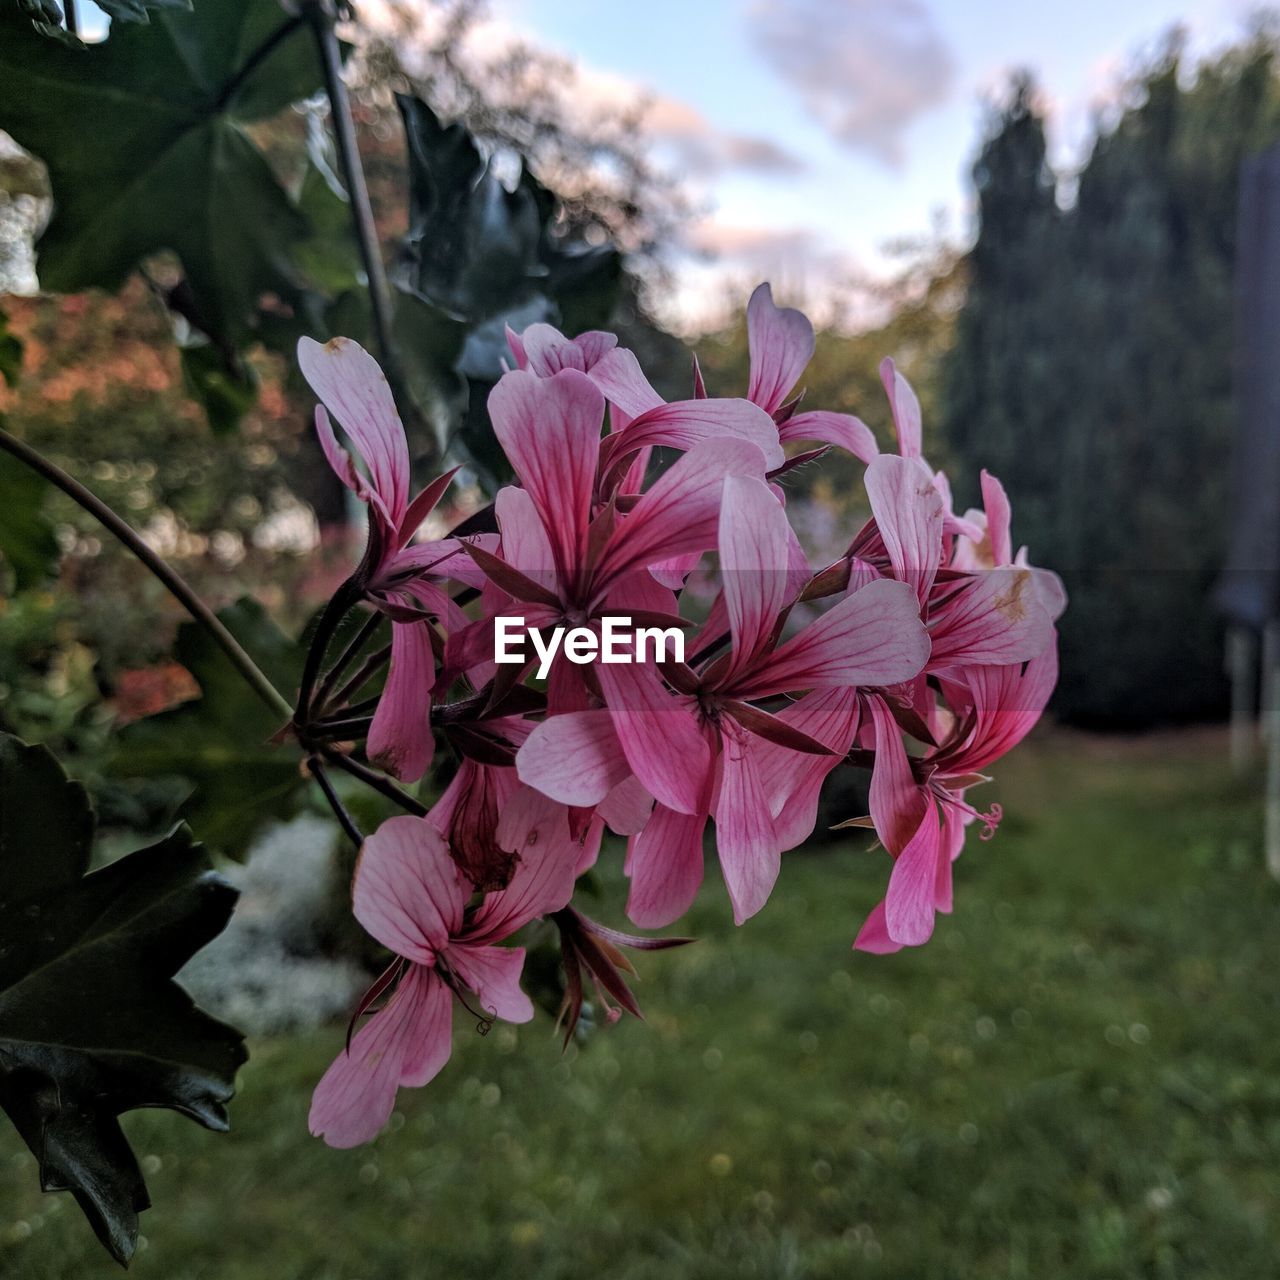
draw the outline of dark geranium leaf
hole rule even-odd
[[[509,476],[509,465],[498,447],[487,417],[486,396],[511,358],[505,335],[507,325],[518,331],[540,320],[562,326],[571,335],[606,323],[618,295],[622,257],[612,245],[593,246],[563,225],[561,201],[525,169],[512,187],[501,182],[475,140],[460,124],[444,125],[424,102],[408,96],[397,97],[405,130],[410,180],[409,224],[393,275],[399,291],[419,301],[419,308],[398,306],[397,329],[413,324],[418,334],[401,333],[406,379],[420,401],[428,390],[462,423],[450,442],[453,452],[468,459],[491,488]]]
[[[149,1106],[176,1110],[215,1130],[224,1130],[236,1072],[247,1056],[240,1033],[202,1013],[171,978],[193,954],[221,931],[230,915],[236,892],[212,871],[207,857],[183,826],[158,843],[88,874],[94,823],[85,791],[69,779],[47,749],[0,734],[0,1104],[39,1162],[42,1189],[73,1193],[102,1242],[121,1263],[128,1262],[137,1242],[138,1214],[149,1205],[145,1182],[117,1119],[123,1112]]]
[[[143,258],[160,250],[173,250],[182,262],[189,288],[183,314],[209,336],[240,346],[250,335],[264,292],[290,299],[301,289],[287,252],[308,233],[307,219],[282,188],[244,128],[318,89],[320,70],[306,31],[297,28],[256,61],[254,52],[289,20],[277,0],[203,0],[191,14],[168,5],[144,24],[122,24],[101,44],[76,49],[42,38],[15,5],[0,5],[0,115],[9,134],[48,165],[55,214],[40,241],[39,274],[45,289],[73,292],[92,287],[117,288]],[[118,0],[118,8],[142,9],[142,0]],[[69,119],[92,121],[92,128],[67,128]]]

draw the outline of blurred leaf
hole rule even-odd
[[[397,96],[405,129],[410,169],[409,227],[404,242],[400,273],[401,283],[440,308],[476,322],[524,304],[547,273],[537,257],[542,225],[535,196],[524,182],[509,192],[485,163],[473,138],[460,123],[444,127],[428,106],[416,98]]]
[[[0,555],[14,573],[14,591],[25,590],[39,583],[54,572],[59,554],[59,547],[52,526],[43,513],[43,501],[49,489],[48,481],[7,453],[0,452]]]
[[[76,51],[41,39],[13,6],[0,9],[0,112],[12,137],[47,163],[55,201],[54,216],[39,243],[42,286],[71,293],[93,287],[116,289],[143,258],[163,248],[175,251],[182,263],[190,289],[186,317],[209,336],[241,343],[247,336],[263,292],[289,298],[301,288],[287,253],[307,232],[306,220],[242,128],[315,91],[320,73],[305,31],[295,30],[259,59],[258,47],[288,20],[275,0],[203,0],[193,14],[167,8],[146,25],[125,25],[102,44]],[[69,119],[92,123],[92,127],[67,127]]]
[[[26,15],[35,31],[43,37],[55,40],[69,47],[80,49],[84,47],[82,42],[62,25],[64,16],[62,9],[54,0],[17,0],[17,8],[19,12]]]
[[[162,10],[188,12],[192,10],[191,0],[95,0],[97,7],[101,9],[114,20],[145,23],[149,22],[149,10]]]
[[[506,460],[496,445],[486,409],[487,396],[510,357],[504,331],[543,321],[562,326],[569,335],[606,323],[616,301],[621,275],[621,256],[612,246],[590,246],[559,226],[560,201],[526,170],[511,190],[504,186],[461,123],[445,127],[422,100],[402,95],[397,98],[405,130],[410,172],[409,226],[394,276],[397,287],[423,305],[398,311],[397,328],[405,379],[418,397],[435,386],[435,407],[447,409],[458,426],[449,446],[472,463],[491,488],[510,476]],[[447,372],[441,364],[459,334],[466,337]],[[401,327],[414,327],[424,339],[416,342]]]
[[[347,198],[331,172],[327,173],[315,153],[319,143],[311,141],[308,148],[312,153],[299,190],[297,203],[310,224],[311,234],[296,247],[295,259],[316,286],[334,295],[355,287],[364,287],[365,278],[353,230],[351,208]]]
[[[17,337],[9,331],[6,314],[0,309],[0,378],[11,387],[16,386],[21,372],[23,352],[23,345]]]
[[[269,741],[282,725],[249,687],[203,628],[191,621],[179,627],[174,656],[199,684],[202,697],[124,727],[109,766],[115,776],[133,778],[181,777],[191,784],[191,792],[178,811],[209,845],[237,859],[244,858],[253,835],[263,823],[293,815],[305,792],[296,752]],[[218,615],[272,681],[289,698],[296,689],[304,651],[279,630],[256,601],[246,598],[223,610]]]
[[[85,791],[65,774],[48,750],[0,735],[0,1105],[39,1161],[44,1191],[71,1190],[102,1242],[121,1263],[129,1261],[137,1242],[139,1212],[150,1205],[144,1179],[117,1119],[124,1112],[148,1106],[174,1109],[217,1131],[227,1129],[226,1103],[233,1094],[235,1073],[246,1057],[240,1033],[200,1012],[171,976],[225,926],[236,897],[185,828],[88,876],[94,820]]]
[[[411,397],[418,412],[434,432],[438,452],[443,452],[450,423],[456,421],[466,406],[467,383],[457,369],[467,336],[467,325],[419,296],[397,289],[394,294],[393,337],[403,367],[401,374],[405,392]]]
[[[258,380],[251,365],[240,359],[236,352],[223,352],[210,341],[193,345],[185,345],[180,348],[183,382],[189,394],[201,404],[214,431],[221,434],[235,430],[256,399]]]

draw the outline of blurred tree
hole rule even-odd
[[[1084,725],[1132,727],[1218,715],[1224,706],[1220,630],[1205,601],[1222,555],[1228,462],[1234,419],[1231,386],[1233,295],[1238,177],[1242,157],[1280,138],[1280,90],[1275,33],[1260,26],[1246,42],[1193,69],[1175,33],[1157,58],[1127,80],[1115,121],[1100,133],[1074,190],[1060,183],[1057,204],[1032,84],[1021,77],[992,125],[974,170],[981,229],[968,261],[969,292],[946,371],[946,434],[961,461],[959,500],[974,500],[978,467],[984,465],[1006,482],[1015,499],[1015,537],[1029,544],[1035,560],[1062,570],[1072,596],[1062,623],[1063,672],[1055,702],[1061,716]]]
[[[814,355],[799,385],[805,392],[804,406],[858,415],[874,430],[883,448],[894,448],[888,403],[878,373],[880,361],[891,355],[909,378],[920,397],[925,427],[925,449],[935,466],[948,463],[948,443],[941,430],[939,383],[943,363],[952,344],[957,315],[964,296],[966,262],[947,242],[938,238],[897,246],[901,266],[887,279],[871,284],[862,281],[857,290],[859,312],[882,316],[879,323],[853,331],[833,326],[816,328]],[[801,468],[785,477],[788,490],[810,497],[835,519],[830,535],[847,542],[866,512],[861,484],[862,464],[847,456],[827,456],[820,468]],[[733,303],[734,323],[696,343],[697,354],[710,394],[744,394],[749,380],[749,356],[745,315],[746,297]],[[689,395],[688,370],[681,370],[685,378],[674,394]],[[779,293],[775,300],[786,306],[788,299]],[[817,554],[822,548],[811,544],[810,551]]]

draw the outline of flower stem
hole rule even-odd
[[[222,622],[176,571],[150,548],[138,533],[98,497],[70,475],[27,444],[0,428],[0,448],[45,478],[93,516],[149,569],[197,622],[205,628],[246,681],[272,710],[287,720],[294,710]]]
[[[344,831],[358,848],[363,844],[363,836],[355,820],[338,795],[319,758],[313,755],[308,758],[308,769],[319,785],[337,820]]]
[[[427,807],[396,784],[392,780],[330,747],[322,746],[321,750],[326,761],[352,775],[389,798],[410,813],[421,817],[428,813]]]
[[[346,648],[320,683],[314,698],[314,705],[323,712],[337,683],[369,638],[382,622],[382,615],[376,612],[370,614]]]
[[[353,694],[363,687],[389,659],[391,654],[391,647],[389,643],[370,656],[366,661],[336,694],[327,700],[326,707],[339,707]]]
[[[392,312],[390,291],[377,237],[376,227],[357,144],[356,133],[347,90],[341,74],[341,51],[334,28],[333,0],[305,0],[303,11],[314,33],[324,75],[326,94],[329,100],[338,155],[351,208],[353,224],[368,284],[375,337],[384,366],[396,367],[392,335]]]

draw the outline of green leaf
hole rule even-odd
[[[46,480],[6,452],[0,452],[0,555],[13,573],[15,591],[25,590],[40,583],[54,571],[59,555],[59,548],[52,525],[43,514],[43,503],[50,486]]]
[[[0,734],[0,1104],[40,1163],[41,1186],[47,1191],[71,1190],[102,1242],[121,1263],[129,1261],[137,1242],[139,1212],[150,1205],[142,1173],[117,1120],[122,1113],[143,1107],[163,1107],[181,1112],[212,1130],[224,1130],[236,1072],[247,1056],[240,1033],[202,1013],[171,977],[226,925],[236,896],[184,828],[87,876],[95,821],[83,788],[69,780],[47,749]]]
[[[192,786],[178,812],[209,845],[237,859],[244,857],[255,832],[266,822],[294,814],[306,791],[296,751],[271,743],[282,724],[249,687],[203,628],[192,622],[179,627],[174,656],[190,672],[201,689],[201,697],[123,728],[108,768],[118,777],[180,777]],[[288,698],[296,688],[304,651],[280,631],[257,602],[245,598],[218,615],[272,681]]]
[[[243,128],[316,91],[321,75],[305,29],[295,27],[267,53],[255,58],[260,45],[290,20],[275,0],[204,0],[192,14],[164,8],[147,25],[124,25],[103,43],[78,51],[41,39],[13,5],[0,8],[0,117],[14,138],[48,164],[55,213],[40,243],[39,271],[44,288],[60,291],[118,287],[141,259],[164,248],[177,253],[186,273],[189,295],[183,314],[209,336],[241,346],[250,334],[261,295],[270,292],[288,300],[302,287],[288,258],[290,246],[307,235],[306,219],[283,189]],[[69,119],[92,123],[92,127],[68,128]]]

